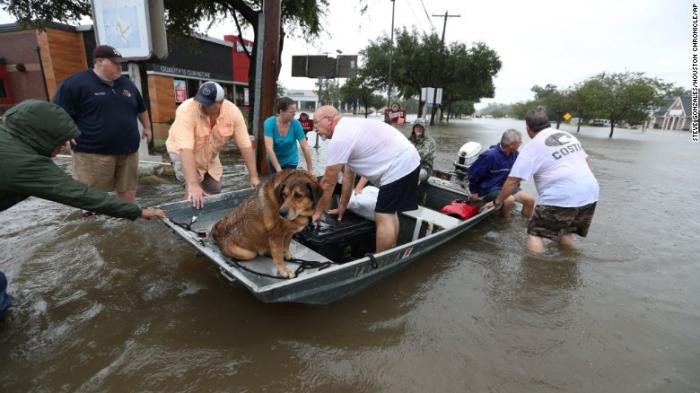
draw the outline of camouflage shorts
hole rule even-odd
[[[596,202],[579,207],[561,207],[542,205],[537,205],[532,219],[529,224],[527,233],[531,235],[553,239],[558,239],[565,234],[574,233],[582,237],[586,237],[595,211]]]

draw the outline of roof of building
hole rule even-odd
[[[683,106],[685,115],[687,116],[691,116],[691,106],[692,104],[691,97],[689,96],[682,97],[684,96],[680,97],[682,106]]]
[[[677,98],[678,97],[674,97],[670,98],[665,98],[662,103],[654,113],[654,115],[659,117],[663,117],[668,110],[669,107],[674,103]]]
[[[33,30],[37,28],[23,25],[19,23],[11,23],[9,24],[0,24],[0,33],[13,32],[21,31],[26,30]],[[73,32],[76,31],[76,27],[64,24],[54,22],[50,22],[44,27]]]

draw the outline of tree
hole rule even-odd
[[[450,44],[444,68],[444,82],[443,103],[448,109],[448,113],[452,111],[453,102],[461,101],[476,102],[483,98],[493,98],[495,91],[493,79],[500,69],[502,64],[496,52],[483,43],[478,42],[468,49],[463,43],[454,43]]]
[[[681,86],[671,86],[667,94],[669,98],[670,97],[679,97],[677,96],[686,97],[690,97],[692,94],[691,90]]]
[[[369,107],[379,107],[383,105],[385,101],[382,97],[374,93],[374,89],[364,74],[364,69],[361,69],[355,77],[349,78],[346,82],[340,89],[342,100],[348,102],[360,103],[364,108],[365,117],[368,117]]]
[[[649,111],[658,106],[671,88],[671,85],[656,78],[645,77],[643,73],[633,73],[627,72],[610,74],[602,73],[586,80],[581,87],[585,104],[585,111],[596,118],[604,118],[610,120],[610,131],[609,138],[612,138],[615,125],[623,121],[633,126],[643,123],[647,118]]]
[[[535,93],[535,104],[545,107],[550,119],[556,121],[556,128],[558,129],[565,113],[572,111],[572,106],[569,94],[566,90],[559,90],[556,85],[547,84],[544,88],[537,85],[533,86],[531,90]]]
[[[474,103],[470,101],[466,101],[462,100],[463,101],[456,101],[451,103],[450,110],[453,117],[459,118],[463,116],[467,116],[471,115],[475,113]]]
[[[537,107],[537,102],[530,100],[532,101],[520,102],[511,105],[510,111],[510,115],[514,118],[521,120],[525,119],[527,112]]]
[[[602,91],[594,86],[594,84],[577,83],[569,92],[569,96],[571,108],[571,113],[578,118],[577,129],[578,134],[580,131],[581,124],[585,121],[592,119],[595,110],[595,102],[599,100],[597,97]]]
[[[443,56],[441,52],[441,40],[437,33],[426,34],[420,33],[414,28],[410,30],[404,28],[397,31],[395,47],[393,53],[393,70],[392,79],[400,97],[407,98],[418,95],[421,87],[434,86],[443,87],[443,107],[449,108],[450,104],[462,100],[475,102],[484,97],[493,97],[494,91],[493,78],[500,69],[501,63],[495,51],[482,43],[477,43],[469,49],[462,43],[454,42],[448,45]],[[367,82],[375,89],[386,88],[388,80],[389,50],[390,41],[388,37],[382,36],[367,46],[360,54],[366,59],[365,68]],[[422,110],[423,102],[419,102],[419,114]]]
[[[320,78],[315,83],[317,88],[316,93],[318,95],[320,103],[332,105],[337,106],[342,101],[339,83],[336,79],[330,79]]]

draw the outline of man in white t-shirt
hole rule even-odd
[[[599,194],[599,185],[590,168],[590,160],[577,138],[567,132],[551,128],[547,115],[543,108],[530,111],[526,116],[527,131],[532,141],[523,147],[512,168],[500,193],[494,202],[496,206],[503,202],[521,182],[533,176],[539,197],[538,204],[528,227],[527,249],[536,253],[542,253],[544,249],[542,237],[557,241],[564,248],[571,249],[575,245],[573,232],[585,238],[588,232],[594,213]]]
[[[356,174],[363,176],[380,188],[375,209],[376,237],[376,253],[396,246],[399,229],[398,212],[417,209],[417,193],[420,168],[420,157],[416,149],[403,134],[393,127],[377,120],[345,118],[332,106],[322,106],[316,110],[314,115],[317,131],[324,140],[329,140],[326,146],[326,168],[321,184],[324,191],[313,217],[313,222],[317,222],[321,216],[330,206],[331,198],[337,182],[338,172],[343,171],[343,178],[341,199],[336,213],[341,220],[349,201],[354,185]]]

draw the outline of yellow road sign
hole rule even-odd
[[[573,116],[569,113],[565,113],[563,116],[563,119],[566,121],[570,120],[572,117]]]

